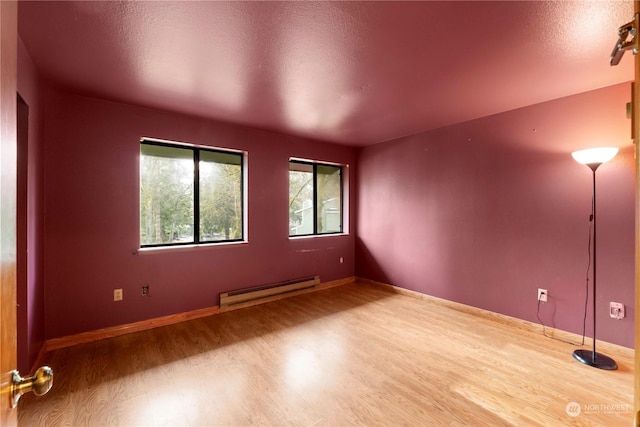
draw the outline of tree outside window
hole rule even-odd
[[[174,145],[146,140],[141,142],[140,171],[140,241],[142,247],[236,241],[243,239],[243,153],[221,151]]]
[[[342,167],[340,166],[291,160],[289,174],[289,222],[290,236],[342,233]]]

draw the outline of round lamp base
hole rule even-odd
[[[595,352],[595,358],[593,351],[582,349],[573,351],[573,357],[581,363],[601,369],[608,370],[616,370],[618,367],[615,361],[609,357],[600,353]]]

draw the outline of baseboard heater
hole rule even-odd
[[[320,284],[320,280],[319,276],[310,276],[308,277],[290,280],[273,284],[264,285],[223,293],[220,294],[220,307],[221,311],[232,308],[240,308],[240,306],[245,306],[254,305],[278,299],[283,295],[314,288]]]

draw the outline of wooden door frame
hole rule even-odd
[[[17,360],[16,351],[17,336],[16,319],[16,196],[17,142],[17,9],[17,1],[0,1],[0,36],[1,40],[0,57],[0,324],[0,425],[9,426],[17,424],[17,411],[11,408],[9,388],[11,381],[11,372],[15,369]]]
[[[636,200],[635,221],[635,314],[635,342],[634,346],[635,350],[634,377],[634,425],[640,427],[640,352],[637,350],[640,343],[640,313],[637,308],[640,308],[640,53],[633,56],[635,69],[632,99],[633,122],[632,127],[633,139],[635,147],[635,166],[636,170],[635,193]],[[640,1],[634,0],[634,15],[640,13]],[[636,38],[640,37],[638,34]]]

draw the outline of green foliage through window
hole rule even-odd
[[[289,176],[289,236],[342,233],[342,223],[342,167],[339,166],[290,160]]]
[[[243,155],[238,153],[174,145],[146,140],[141,141],[140,169],[140,239],[142,247],[220,242],[225,241],[238,241],[243,239]]]

